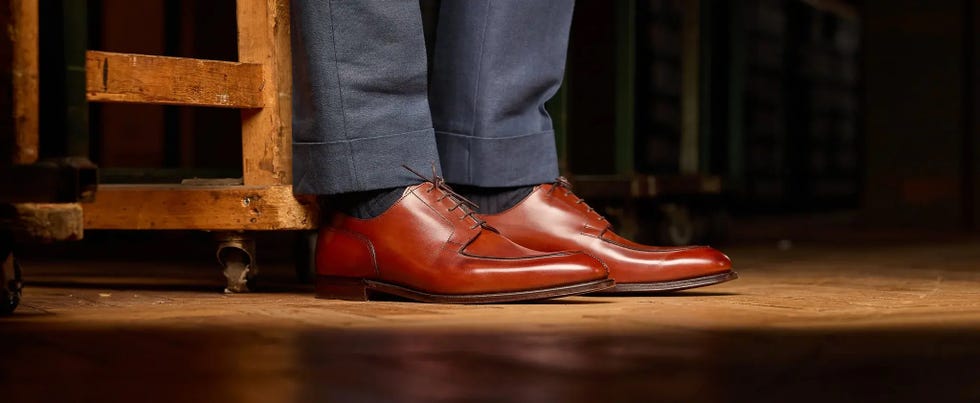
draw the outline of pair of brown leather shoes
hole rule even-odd
[[[527,198],[511,209],[496,215],[477,215],[469,203],[437,177],[418,185],[408,187],[399,201],[381,215],[370,219],[359,219],[338,213],[321,230],[316,251],[317,269],[316,292],[319,297],[366,301],[379,294],[390,294],[418,301],[446,303],[489,303],[543,299],[598,292],[621,293],[677,290],[714,284],[737,278],[727,256],[709,247],[660,248],[635,244],[612,233],[608,222],[573,194],[565,180],[537,186]]]

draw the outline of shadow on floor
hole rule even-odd
[[[575,402],[622,401],[975,401],[980,397],[980,328],[915,328],[891,331],[879,330],[760,331],[751,329],[711,332],[664,330],[630,334],[395,330],[350,330],[232,327],[135,325],[124,328],[82,324],[32,323],[14,320],[0,323],[0,338],[7,349],[0,361],[0,390],[14,401],[362,401],[552,401]]]

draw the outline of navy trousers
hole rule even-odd
[[[552,121],[543,104],[556,93],[562,79],[574,0],[442,0],[433,57],[432,83],[427,83],[427,65],[420,10],[418,0],[292,0],[293,75],[293,136],[294,192],[305,194],[332,194],[406,186],[420,181],[401,165],[428,173],[433,162],[449,183],[488,187],[532,185],[552,181],[558,174]]]

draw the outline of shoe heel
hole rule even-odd
[[[371,299],[365,283],[363,279],[327,276],[318,276],[316,280],[315,291],[317,298],[330,299],[336,299],[352,301],[367,301]]]

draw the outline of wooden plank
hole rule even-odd
[[[298,198],[293,195],[291,186],[272,186],[266,187],[244,186],[125,185],[101,185],[94,203],[83,204],[86,229],[117,229],[156,230],[179,229],[216,230],[284,230],[317,229],[319,222],[315,202],[310,198]]]
[[[98,140],[96,144],[100,166],[129,167],[153,167],[169,165],[165,159],[166,138],[170,132],[166,115],[170,109],[155,105],[120,103],[106,103],[92,109],[93,119],[97,119]],[[88,2],[96,6],[90,11],[99,18],[93,38],[98,38],[92,49],[113,50],[124,50],[128,53],[148,55],[163,55],[168,51],[166,17],[167,0],[140,0],[137,7],[131,0],[100,0]],[[86,88],[89,84],[91,71],[86,71]],[[145,183],[142,181],[131,181],[130,183]],[[192,110],[195,108],[179,108],[183,110]]]
[[[14,29],[0,29],[0,169],[10,165],[15,153],[14,148],[17,141],[15,128],[13,84],[15,80],[13,72],[14,44],[13,35]],[[14,4],[0,6],[0,27],[13,27],[16,20]]]
[[[13,60],[14,70],[14,98],[15,133],[16,139],[14,157],[14,163],[24,164],[33,163],[38,159],[39,147],[39,134],[38,130],[39,120],[39,80],[38,67],[39,61],[38,38],[38,0],[13,0],[11,4],[15,9],[17,18],[13,32],[15,54]]]
[[[5,163],[26,164],[36,162],[38,154],[38,0],[12,0],[0,10],[0,25],[4,29],[0,36],[0,64],[0,77],[3,82],[0,86],[3,99],[0,103],[4,115],[0,120],[0,130],[13,134],[12,140],[3,144]]]
[[[239,108],[258,108],[263,106],[263,67],[257,64],[108,52],[88,51],[86,55],[87,99],[94,102],[115,102],[207,106]]]
[[[290,21],[288,0],[238,0],[237,5],[239,58],[241,62],[263,64],[263,100],[265,108],[256,110],[246,110],[242,112],[242,129],[243,175],[245,185],[289,185],[292,179],[291,164],[291,54],[289,38]]]
[[[56,241],[66,241],[79,240],[83,238],[83,211],[81,205],[77,203],[24,203],[22,204],[10,204],[0,205],[0,226],[11,233],[15,239],[22,243],[46,243]]]

